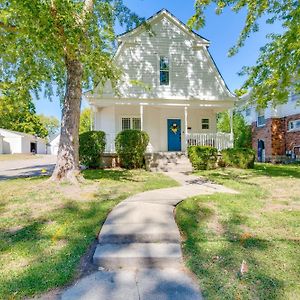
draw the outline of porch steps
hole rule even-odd
[[[156,172],[191,172],[192,170],[192,166],[185,152],[158,152],[156,153],[149,153],[145,155],[145,158],[146,166],[149,171]]]

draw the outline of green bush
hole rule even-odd
[[[216,148],[208,146],[191,146],[189,147],[188,148],[188,155],[192,165],[195,170],[206,170],[213,169],[216,167],[218,151]]]
[[[254,168],[255,156],[255,152],[253,149],[245,148],[234,148],[230,149],[230,148],[221,151],[222,157],[219,165],[224,166],[230,166],[239,168],[246,169]]]
[[[144,155],[149,141],[149,137],[147,133],[143,131],[137,130],[124,130],[117,135],[116,140],[116,151],[120,159],[122,166],[128,169],[141,168],[144,164]]]
[[[102,162],[101,157],[105,149],[105,133],[101,131],[89,131],[83,133],[79,135],[79,155],[80,163],[90,168],[95,168],[100,167]]]

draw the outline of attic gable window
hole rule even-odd
[[[169,85],[169,59],[170,58],[161,56],[160,59],[160,85]]]

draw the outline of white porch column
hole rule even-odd
[[[141,125],[141,130],[143,130],[144,126],[144,106],[140,104],[140,111]]]
[[[230,142],[233,148],[234,143],[234,139],[233,128],[233,109],[231,109],[229,110],[230,122]]]
[[[184,130],[185,146],[185,150],[187,150],[187,137],[188,131],[187,133],[188,129],[188,111],[186,105],[184,108]]]

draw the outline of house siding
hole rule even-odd
[[[208,100],[224,100],[232,98],[216,68],[211,58],[205,45],[195,47],[197,41],[189,35],[180,29],[166,17],[161,17],[151,28],[156,35],[151,36],[145,31],[123,43],[122,47],[116,58],[117,64],[124,70],[124,74],[122,82],[119,86],[119,91],[123,98],[128,98],[133,97],[158,99],[161,98],[183,97],[181,98],[193,97]],[[159,82],[159,60],[160,56],[165,56],[169,57],[170,63],[170,86],[161,86]],[[132,84],[132,80],[142,81],[150,90]],[[104,97],[113,93],[108,84],[104,90]]]

